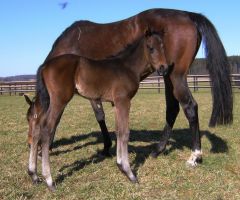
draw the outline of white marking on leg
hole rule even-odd
[[[46,182],[49,187],[53,186],[53,181],[51,175],[45,178]]]
[[[202,157],[202,150],[196,150],[192,151],[191,155],[187,161],[187,163],[186,164],[191,167],[196,167],[198,163],[197,164],[197,159],[201,159]]]
[[[36,145],[32,144],[31,146],[29,158],[29,165],[28,169],[31,174],[30,175],[33,181],[37,181],[38,180],[37,171],[37,149]]]
[[[120,139],[118,135],[118,132],[117,135],[117,164],[121,165],[122,163],[121,152],[121,148]]]

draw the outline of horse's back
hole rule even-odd
[[[194,49],[194,55],[197,47],[197,30],[195,25],[190,18],[188,12],[178,10],[164,9],[152,9],[150,10],[144,11],[136,15],[121,21],[105,24],[100,24],[88,21],[77,21],[65,30],[55,42],[46,60],[46,61],[60,55],[68,54],[72,54],[97,60],[101,60],[113,56],[115,56],[126,49],[126,47],[140,39],[148,27],[152,28],[155,31],[164,34],[164,40],[168,63],[171,64],[187,49]],[[192,61],[192,58],[188,59]]]

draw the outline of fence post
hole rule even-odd
[[[159,75],[157,81],[158,79],[158,93],[160,93],[160,78]]]
[[[194,91],[195,93],[196,89],[196,77],[194,75],[193,79]]]

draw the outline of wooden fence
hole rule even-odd
[[[211,87],[211,83],[209,75],[188,75],[187,78],[188,86],[195,92],[199,90],[200,89],[210,89]],[[153,76],[147,78],[140,83],[140,89],[156,89],[159,94],[161,90],[165,88],[164,81],[162,76]],[[232,88],[236,88],[240,89],[240,74],[231,74]]]
[[[31,92],[35,92],[35,88],[36,82],[34,81],[17,81],[13,82],[0,82],[0,95],[6,94],[13,95],[21,95],[24,93]],[[199,90],[200,89],[207,89],[211,88],[210,79],[209,80],[209,75],[188,75],[187,80],[189,87],[190,88],[195,92]],[[155,89],[159,94],[161,90],[164,89],[164,81],[162,76],[153,76],[147,78],[140,83],[140,89]],[[231,75],[232,79],[232,87],[240,89],[240,74],[233,74]]]

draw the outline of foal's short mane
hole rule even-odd
[[[137,48],[144,38],[145,37],[142,37],[138,40],[137,40],[130,44],[127,44],[124,49],[123,49],[117,53],[113,55],[108,56],[106,59],[112,59],[124,57],[126,55],[131,54],[131,52],[132,52]]]
[[[46,63],[42,64],[38,69],[36,79],[37,77],[36,86],[36,98],[39,98],[39,101],[42,108],[44,112],[47,111],[48,107],[49,107],[50,99],[49,94],[45,85],[42,75],[42,70],[44,67]]]

